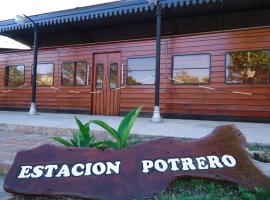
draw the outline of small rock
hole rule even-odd
[[[254,159],[259,161],[269,163],[270,161],[270,152],[266,151],[249,151],[250,156]]]

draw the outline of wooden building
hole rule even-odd
[[[227,119],[270,121],[270,0],[161,0],[162,14],[161,65],[160,105],[163,117]],[[151,114],[154,106],[155,58],[155,14],[154,7],[148,4],[146,0],[124,0],[122,1],[37,15],[31,17],[39,26],[39,46],[37,76],[37,109],[54,111],[83,112],[100,115],[119,115],[128,111],[135,106],[144,105],[143,113]],[[31,101],[31,73],[33,58],[32,49],[23,51],[2,49],[0,53],[0,109],[27,109]],[[0,34],[32,46],[33,36],[31,22],[24,25],[18,25],[12,20],[0,21]]]

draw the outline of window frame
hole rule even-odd
[[[4,87],[10,88],[14,88],[19,87],[25,85],[25,79],[26,79],[25,75],[26,77],[25,70],[26,72],[25,68],[26,68],[24,64],[11,64],[9,65],[5,65],[4,75],[5,73],[4,80]],[[24,75],[23,84],[19,86],[9,86],[8,84],[8,80],[10,80],[6,78],[8,78],[7,75],[7,67],[11,67],[13,66],[17,66],[15,67],[19,66],[23,66],[24,70],[23,69]]]
[[[171,75],[171,84],[174,85],[207,85],[211,84],[211,74],[212,62],[212,58],[211,53],[194,53],[192,54],[175,54],[172,56],[172,60]],[[174,57],[179,56],[195,56],[198,55],[209,55],[209,68],[208,66],[209,72],[209,79],[208,83],[179,83],[173,80],[174,78],[173,74],[174,70]],[[205,69],[203,68],[190,68],[193,69]],[[186,69],[188,68],[184,68],[182,69]]]
[[[224,68],[225,71],[224,76],[224,83],[227,84],[231,85],[232,84],[234,85],[239,84],[252,84],[252,85],[256,84],[263,85],[270,84],[270,78],[268,83],[232,83],[227,82],[227,62],[226,55],[230,53],[245,52],[253,52],[264,51],[268,51],[270,54],[270,49],[255,49],[253,50],[248,50],[232,51],[227,51],[225,52],[224,61],[224,65],[225,63]]]
[[[41,64],[52,64],[53,68],[53,80],[52,85],[38,85],[36,81],[36,87],[42,87],[40,88],[45,87],[50,87],[54,86],[54,84],[55,76],[54,78],[55,72],[55,64],[54,63],[50,63],[44,62],[46,63],[37,63],[37,67],[38,69],[38,65]],[[33,66],[32,64],[31,77],[31,86],[32,84],[32,78]],[[36,76],[40,74],[36,73]]]
[[[88,62],[84,60],[80,61],[68,61],[62,62],[61,67],[61,86],[68,87],[79,87],[88,86]],[[73,80],[73,84],[71,85],[64,85],[63,82],[63,68],[64,64],[66,64],[69,63],[75,64],[74,67]],[[86,71],[85,84],[83,85],[77,85],[76,83],[77,67],[77,63],[80,62],[87,64],[86,65]]]
[[[127,58],[126,71],[126,85],[131,86],[141,86],[139,87],[148,86],[154,86],[155,84],[155,80],[153,84],[128,84],[128,60],[133,59],[139,59],[148,58],[152,58],[156,59],[156,56],[154,55],[150,55],[152,56],[141,56],[131,57]],[[156,78],[156,65],[154,62],[154,68],[155,66],[154,71],[155,75],[154,78]],[[143,71],[141,70],[136,70],[139,71]]]

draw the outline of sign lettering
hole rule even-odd
[[[167,188],[170,183],[176,179],[184,177],[192,177],[212,179],[232,182],[252,190],[256,187],[260,187],[270,189],[270,178],[263,174],[253,163],[248,154],[246,149],[247,143],[243,134],[233,125],[217,127],[210,135],[193,141],[183,142],[175,138],[163,138],[140,144],[133,147],[121,150],[100,150],[88,148],[75,148],[46,145],[30,150],[18,152],[14,162],[5,180],[4,187],[7,192],[23,194],[29,195],[33,194],[38,195],[61,195],[104,200],[121,200],[150,198]]]

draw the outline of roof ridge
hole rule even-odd
[[[73,8],[69,9],[38,14],[29,16],[30,17],[41,26],[46,26],[54,24],[60,24],[65,23],[82,21],[114,16],[127,14],[132,13],[153,11],[155,7],[151,5],[145,0],[114,0],[109,2],[92,5],[80,7]],[[194,5],[198,4],[209,3],[216,3],[224,0],[160,0],[160,2],[162,9],[176,7],[180,6],[181,7]],[[12,30],[16,30],[21,29],[30,28],[34,25],[30,22],[28,22],[23,25],[19,25],[15,23],[14,19],[0,21],[0,33]]]

